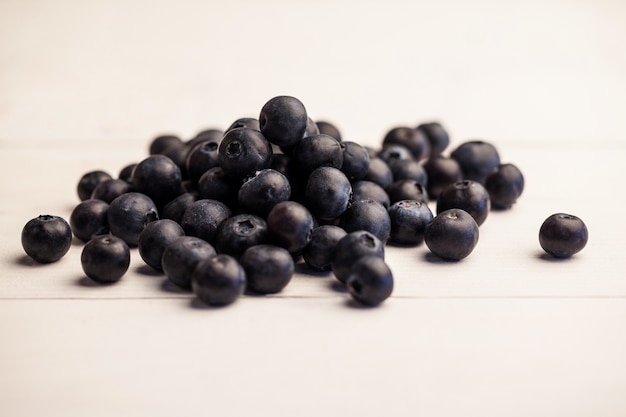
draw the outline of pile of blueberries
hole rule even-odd
[[[384,260],[385,244],[413,247],[424,243],[435,256],[456,262],[470,255],[478,241],[479,227],[492,209],[509,210],[523,192],[525,178],[515,165],[501,162],[496,148],[486,141],[466,141],[445,156],[450,137],[441,124],[434,122],[390,129],[378,150],[342,139],[340,131],[330,122],[311,120],[302,102],[291,96],[276,96],[265,103],[258,118],[240,118],[224,131],[209,128],[187,142],[171,135],[155,137],[150,144],[149,157],[125,167],[116,179],[104,171],[90,171],[81,177],[76,188],[81,202],[72,211],[69,223],[59,216],[43,215],[29,221],[22,231],[22,245],[28,255],[40,263],[58,261],[69,249],[73,235],[85,243],[80,259],[85,274],[98,283],[117,283],[130,267],[130,247],[136,247],[145,264],[165,274],[174,285],[193,292],[197,298],[210,305],[228,305],[246,291],[259,294],[279,293],[291,280],[297,261],[314,271],[331,271],[354,299],[365,305],[376,306],[392,295],[393,274]],[[587,228],[576,216],[559,213],[549,217],[540,229],[540,245],[554,257],[568,257],[583,249],[587,241]],[[427,202],[436,200],[436,216],[430,210]]]

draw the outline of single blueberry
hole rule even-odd
[[[219,253],[224,253],[239,258],[247,248],[257,245],[264,244],[269,242],[269,234],[267,228],[267,224],[263,218],[249,213],[241,213],[230,217],[222,222],[218,228],[216,239],[216,248]]]
[[[259,117],[259,122],[261,131],[266,138],[272,143],[281,147],[291,147],[297,144],[304,136],[308,121],[308,117],[305,107],[301,101],[294,97],[288,96],[276,96],[265,103],[262,108]]]
[[[84,242],[91,240],[95,236],[109,233],[108,219],[107,215],[109,204],[101,200],[93,199],[82,201],[82,202],[75,206],[71,213],[69,222],[73,233],[77,238]]]
[[[389,164],[388,164],[393,176],[394,181],[406,179],[413,180],[427,187],[428,177],[427,173],[422,164],[421,164],[414,159],[400,159],[398,160],[391,160]]]
[[[218,255],[203,259],[196,264],[191,276],[192,289],[197,298],[208,305],[219,306],[229,305],[238,299],[245,289],[246,285],[246,275],[245,271],[238,261],[229,255],[223,254]]]
[[[199,197],[203,199],[208,199],[217,200],[225,204],[230,208],[235,209],[238,203],[238,192],[243,180],[228,175],[221,166],[217,166],[206,171],[199,179],[197,186]]]
[[[246,271],[247,283],[247,288],[252,291],[263,294],[268,294],[277,293],[283,290],[293,277],[295,267],[293,259],[290,253],[285,249],[281,247],[269,244],[263,244],[250,247],[243,254],[240,259],[241,264]]]
[[[378,202],[388,209],[390,205],[390,201],[389,196],[383,187],[373,182],[365,180],[361,180],[352,184],[352,196],[351,200],[354,201],[366,200],[370,199]]]
[[[433,219],[426,227],[424,237],[424,242],[431,252],[441,258],[456,261],[460,260],[468,256],[474,249],[477,244],[479,236],[478,226],[472,215],[461,209],[454,208],[442,212],[436,215]]]
[[[372,157],[369,164],[367,173],[363,179],[369,181],[373,182],[379,185],[384,188],[388,186],[394,182],[393,172],[387,163],[382,159],[378,157]]]
[[[107,217],[110,230],[112,234],[123,239],[129,246],[136,246],[138,242],[140,234],[147,224],[159,219],[157,208],[153,201],[147,196],[141,193],[135,192],[123,194],[112,201],[107,212]]]
[[[122,168],[119,173],[118,178],[130,183],[132,182],[132,175],[133,171],[137,164],[138,163],[130,163]]]
[[[219,166],[218,148],[221,141],[221,135],[219,139],[208,140],[204,140],[193,147],[193,148],[189,153],[186,162],[187,171],[189,178],[192,182],[197,183],[200,178],[208,169]]]
[[[479,140],[472,140],[460,144],[455,150],[451,152],[450,157],[456,160],[459,164],[463,173],[463,178],[476,181],[484,185],[487,176],[499,166],[500,162],[499,154],[494,146],[490,143]]]
[[[339,169],[343,163],[343,152],[340,143],[332,137],[320,133],[319,135],[309,136],[300,141],[294,148],[292,155],[297,168],[305,173],[309,173],[319,167],[327,166]]]
[[[397,244],[404,245],[418,245],[422,243],[424,239],[424,235],[427,224],[433,219],[433,214],[427,204],[420,201],[412,200],[402,200],[393,204],[388,211],[391,223],[390,241]]]
[[[394,283],[392,272],[383,259],[377,256],[364,256],[357,260],[350,269],[350,273],[346,279],[346,287],[352,298],[364,305],[371,306],[377,306],[392,295]]]
[[[389,197],[390,205],[402,200],[414,200],[421,201],[428,204],[428,197],[426,189],[424,185],[411,179],[403,179],[404,180],[393,181],[395,182],[384,188]]]
[[[180,237],[184,236],[184,231],[180,225],[174,221],[167,219],[161,219],[149,223],[140,234],[138,242],[138,251],[141,257],[148,266],[158,271],[162,271],[161,261],[163,253],[168,246]]]
[[[316,123],[320,134],[324,134],[332,137],[339,142],[343,141],[342,140],[342,136],[340,131],[338,127],[334,123],[327,121],[322,120],[318,120]]]
[[[475,181],[469,180],[462,180],[448,185],[441,192],[437,200],[437,214],[452,208],[459,208],[469,213],[474,219],[479,226],[483,224],[489,213],[491,205],[489,195],[484,186]]]
[[[101,200],[107,203],[111,203],[114,199],[123,194],[134,191],[132,184],[124,180],[120,179],[110,179],[105,181],[98,184],[94,189],[91,195],[91,199]]]
[[[191,204],[185,212],[181,221],[181,225],[186,235],[200,238],[214,245],[216,240],[217,230],[221,223],[231,216],[231,212],[227,206],[217,200],[205,199],[200,199]]]
[[[160,217],[164,219],[169,219],[174,221],[180,224],[182,220],[184,214],[188,207],[192,205],[199,198],[198,193],[193,191],[191,192],[186,192],[180,195],[171,201],[162,209]]]
[[[330,270],[334,252],[337,244],[347,233],[343,228],[332,225],[324,225],[314,228],[311,239],[302,252],[303,259],[307,266],[315,270],[322,271],[326,271]]]
[[[431,155],[437,155],[442,153],[448,146],[450,142],[449,135],[445,128],[441,124],[437,122],[429,122],[418,125],[417,130],[426,136],[430,144],[431,151]]]
[[[350,182],[344,173],[337,168],[329,167],[321,167],[316,169],[309,175],[305,191],[305,202],[307,207],[318,219],[325,220],[332,220],[341,216],[345,211],[348,206],[352,192],[352,188]]]
[[[149,148],[149,155],[162,154],[168,148],[172,147],[170,146],[182,145],[183,143],[179,136],[171,134],[164,134],[154,138],[150,143]]]
[[[515,203],[522,193],[524,188],[524,178],[519,168],[512,164],[502,164],[493,172],[488,176],[485,182],[485,187],[490,197],[492,207],[499,209],[508,209]]]
[[[391,228],[390,218],[386,208],[379,202],[372,200],[353,201],[342,215],[340,221],[340,226],[348,232],[352,232],[360,230],[365,230],[373,234],[384,243],[389,239]]]
[[[265,218],[274,205],[282,201],[290,200],[291,192],[291,187],[289,181],[285,175],[275,170],[269,168],[257,172],[252,176],[246,179],[238,191],[238,201],[240,209],[246,212]]]
[[[557,213],[548,217],[543,223],[540,228],[539,235],[540,244],[544,251],[553,257],[562,258],[570,257],[579,252],[586,246],[588,239],[588,230],[584,222],[578,217],[570,214],[562,213]]]
[[[128,245],[121,239],[115,236],[107,235],[101,235],[93,238],[84,246],[81,255],[81,266],[86,275],[94,281],[103,284],[113,283],[119,281],[128,270],[130,262],[130,251]]]
[[[388,145],[400,145],[405,147],[410,151],[413,158],[418,161],[429,156],[431,150],[430,143],[426,135],[420,130],[403,126],[396,127],[387,132],[383,139],[383,146]]]
[[[151,198],[159,207],[164,205],[182,193],[182,177],[180,168],[173,160],[166,156],[162,155],[151,155],[138,163],[133,172],[132,183],[136,191],[144,194]]]
[[[273,153],[271,145],[261,132],[247,128],[236,128],[228,131],[220,143],[218,151],[219,164],[228,175],[237,178],[242,179],[262,169],[269,168]]]
[[[308,209],[303,205],[294,201],[284,201],[275,205],[268,214],[266,221],[271,240],[279,246],[283,247],[292,254],[297,254],[307,245],[311,238],[312,232],[315,225],[313,217]]]
[[[55,262],[62,258],[70,249],[72,238],[72,233],[70,225],[61,217],[54,215],[41,215],[28,221],[22,229],[21,238],[21,243],[24,250],[29,257],[40,263],[50,263]]]
[[[77,193],[80,200],[83,201],[89,199],[97,185],[104,181],[112,179],[112,176],[108,173],[104,171],[100,170],[86,172],[80,179],[77,185]]]
[[[367,149],[358,143],[349,141],[342,141],[340,145],[343,152],[343,160],[341,170],[351,182],[357,181],[363,179],[368,172],[370,159]]]
[[[430,199],[436,200],[443,189],[449,184],[454,183],[463,179],[463,174],[460,166],[456,160],[442,155],[435,155],[423,162],[423,166],[427,174],[428,180],[426,184],[427,193]]]

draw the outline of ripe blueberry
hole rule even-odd
[[[579,252],[586,246],[588,239],[588,229],[582,220],[574,215],[562,213],[557,213],[548,217],[540,227],[539,236],[540,244],[544,251],[554,257],[561,258],[567,258]]]
[[[25,223],[21,235],[21,241],[23,248],[29,257],[40,263],[51,263],[57,261],[67,253],[71,245],[72,237],[72,232],[69,224],[63,218],[53,215],[41,215]]]
[[[128,246],[125,241],[113,235],[102,235],[95,237],[84,245],[81,255],[81,265],[86,275],[93,280],[101,284],[113,283],[119,281],[128,269],[130,262],[130,251]]]
[[[479,234],[477,223],[471,215],[462,209],[453,208],[442,212],[436,215],[433,219],[426,227],[424,237],[425,243],[432,253],[442,258],[457,261],[467,257],[474,249],[478,241]]]

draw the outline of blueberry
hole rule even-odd
[[[302,140],[294,147],[292,155],[297,168],[307,174],[319,167],[326,166],[340,169],[343,163],[343,152],[340,143],[332,137],[322,134],[307,137]]]
[[[346,279],[346,286],[352,298],[364,305],[371,306],[377,306],[385,300],[392,294],[394,283],[393,276],[391,270],[382,258],[375,256],[364,256],[357,260],[350,269],[350,273]]]
[[[486,219],[491,207],[489,195],[484,186],[475,181],[469,180],[462,180],[448,185],[441,192],[437,200],[437,214],[452,208],[459,208],[469,213],[480,227]]]
[[[376,201],[381,204],[387,209],[390,207],[390,200],[388,195],[384,188],[373,182],[365,180],[361,180],[352,184],[352,201],[368,200],[369,199]]]
[[[261,132],[247,128],[236,128],[228,131],[220,143],[218,150],[219,163],[226,173],[231,176],[242,179],[262,169],[269,168],[273,153],[271,145]]]
[[[197,298],[208,305],[218,306],[222,306],[230,304],[237,300],[246,288],[246,275],[245,271],[238,261],[226,254],[218,254],[218,255],[206,258],[198,262],[193,271],[191,277],[192,289]]]
[[[183,143],[179,136],[168,134],[155,137],[150,143],[149,148],[149,155],[162,154],[167,149],[173,146],[182,145]]]
[[[381,159],[388,164],[390,164],[398,160],[409,160],[414,159],[412,154],[410,150],[405,146],[400,144],[385,144],[382,148],[378,153],[377,156]]]
[[[305,192],[305,200],[307,208],[319,219],[324,220],[332,220],[337,218],[342,215],[348,206],[352,192],[352,188],[350,182],[343,172],[336,168],[330,167],[321,167],[316,169],[309,175]]]
[[[130,246],[136,246],[138,242],[140,234],[147,224],[158,219],[158,212],[155,204],[149,197],[141,193],[135,192],[123,194],[112,201],[107,212],[107,217],[110,230],[112,234],[122,239]]]
[[[348,233],[340,227],[332,225],[322,225],[314,229],[312,233],[310,242],[307,244],[302,253],[304,262],[312,269],[320,271],[326,271],[330,270],[333,256],[338,241]]]
[[[579,218],[570,214],[558,213],[550,216],[545,220],[541,226],[539,233],[539,238],[540,244],[544,251],[553,257],[562,258],[570,257],[579,252],[586,246],[588,239],[588,230],[584,222]]]
[[[342,215],[340,221],[340,226],[348,232],[363,230],[369,231],[384,243],[389,239],[391,228],[390,218],[386,208],[379,202],[372,200],[353,201]]]
[[[289,181],[285,175],[273,169],[265,169],[255,173],[255,174],[244,181],[238,192],[238,201],[240,209],[249,213],[265,218],[273,206],[282,201],[290,200],[291,192],[291,187]]]
[[[423,131],[405,126],[399,126],[401,127],[396,127],[387,132],[383,140],[383,146],[392,144],[404,146],[408,149],[415,160],[420,160],[429,156],[430,152],[430,143]]]
[[[224,253],[239,258],[248,247],[268,243],[269,239],[269,235],[266,222],[262,217],[247,213],[241,213],[233,216],[223,221],[218,228],[216,238],[216,248],[219,253]]]
[[[331,264],[331,269],[336,278],[341,282],[345,283],[351,271],[352,265],[360,258],[366,256],[374,256],[384,258],[384,246],[383,242],[371,233],[364,230],[352,232],[347,234],[337,242],[334,252]]]
[[[81,241],[86,242],[98,235],[109,234],[109,228],[107,215],[109,204],[101,200],[93,199],[83,201],[75,206],[71,213],[69,222],[73,233]]]
[[[171,201],[162,209],[160,217],[164,219],[169,219],[174,221],[180,224],[185,212],[189,206],[191,206],[194,202],[198,200],[198,193],[193,191],[189,192],[186,192],[180,195]]]
[[[180,237],[184,236],[184,232],[181,226],[173,220],[165,219],[161,219],[149,223],[140,234],[138,244],[138,251],[144,262],[152,268],[158,271],[162,271],[161,261],[163,253],[168,246]]]
[[[363,180],[371,181],[379,185],[384,188],[393,183],[394,181],[393,174],[388,164],[382,159],[378,157],[372,157],[370,161],[367,174],[364,176]]]
[[[320,134],[324,134],[332,137],[339,142],[343,141],[342,140],[342,136],[340,131],[338,127],[334,123],[327,121],[322,120],[318,120],[316,123]]]
[[[71,246],[72,236],[72,232],[70,226],[67,221],[60,217],[55,215],[41,215],[25,223],[21,235],[21,241],[23,248],[28,256],[40,263],[49,263],[56,262],[66,254]]]
[[[200,238],[214,245],[216,240],[217,230],[221,223],[231,216],[231,212],[227,206],[217,200],[207,199],[200,199],[191,204],[185,212],[181,221],[181,225],[186,235]]]
[[[391,160],[388,164],[393,176],[394,181],[409,179],[413,180],[425,186],[427,186],[428,176],[422,164],[421,164],[414,159],[399,159],[397,160]]]
[[[221,135],[219,139],[205,140],[199,143],[190,150],[186,160],[186,165],[188,176],[192,182],[197,183],[200,178],[208,169],[219,166],[218,148],[221,141]]]
[[[524,186],[524,178],[520,170],[514,164],[502,164],[486,178],[485,186],[490,196],[492,207],[499,209],[508,209],[515,203],[522,193]]]
[[[121,239],[115,236],[107,235],[101,235],[93,238],[84,246],[81,255],[81,262],[82,268],[86,275],[94,281],[103,284],[118,282],[128,270],[130,262],[130,251],[128,245]]]
[[[385,190],[389,197],[390,205],[402,200],[414,200],[428,203],[428,195],[424,185],[411,179],[402,179],[394,182],[385,188]]]
[[[238,192],[242,181],[238,178],[233,177],[227,174],[221,166],[217,166],[206,171],[200,178],[197,185],[197,188],[200,198],[217,200],[222,202],[230,208],[236,208],[238,197]]]
[[[195,150],[199,145],[205,142],[216,142],[219,144],[224,134],[224,132],[218,129],[211,128],[200,131],[196,135],[196,136],[189,140],[184,143],[187,148],[188,152],[187,158],[189,158],[189,154]]]
[[[118,178],[130,183],[132,182],[132,173],[137,164],[135,163],[130,163],[122,168],[119,173]]]
[[[477,140],[465,142],[459,145],[449,156],[456,160],[459,164],[463,173],[463,178],[476,181],[484,185],[487,176],[499,166],[500,162],[499,155],[495,147],[488,142]]]
[[[263,244],[250,247],[243,254],[240,259],[242,265],[246,272],[247,282],[247,288],[252,291],[263,294],[277,293],[283,290],[290,281],[294,273],[294,262],[290,253],[284,248],[269,244]]]
[[[401,200],[392,205],[388,211],[390,217],[391,223],[390,241],[397,244],[406,245],[417,245],[423,243],[426,226],[433,218],[433,215],[427,204],[420,201],[412,200]]]
[[[181,179],[187,179],[188,177],[186,166],[186,161],[189,153],[189,149],[185,143],[179,143],[171,146],[167,148],[160,154],[169,158],[170,158],[179,169],[181,173]]]
[[[167,246],[162,255],[161,264],[163,271],[170,282],[183,289],[191,289],[191,279],[195,266],[202,260],[216,255],[215,248],[210,244],[204,240],[196,237],[188,236],[181,236]]]
[[[363,179],[368,172],[370,160],[368,150],[356,142],[344,141],[340,143],[343,153],[343,160],[341,170],[351,182],[357,181]]]
[[[260,125],[258,119],[249,117],[242,117],[235,120],[229,127],[226,131],[227,132],[234,129],[239,128],[247,128],[255,130],[260,131]]]
[[[281,147],[291,147],[296,145],[304,136],[308,121],[307,113],[303,103],[294,97],[288,96],[278,96],[271,99],[264,104],[259,115],[259,122],[261,131],[266,138],[272,143]]]
[[[84,174],[80,179],[77,185],[77,193],[80,200],[83,201],[89,199],[97,185],[104,181],[112,179],[112,176],[106,172],[101,170],[96,170]]]
[[[98,184],[93,191],[90,198],[95,199],[101,200],[107,203],[111,203],[114,199],[123,194],[134,191],[133,186],[128,182],[124,180],[120,179],[109,179]]]
[[[151,198],[158,206],[164,205],[182,193],[182,176],[180,168],[173,160],[166,156],[160,155],[152,155],[138,163],[133,172],[132,183],[136,191],[144,194]]]
[[[426,184],[427,193],[430,199],[436,200],[443,189],[448,185],[463,179],[463,173],[460,166],[456,160],[442,155],[435,155],[423,162],[423,166],[426,172],[428,180]]]
[[[294,201],[286,201],[276,204],[270,211],[266,220],[271,240],[279,246],[283,247],[292,254],[297,254],[307,245],[311,238],[312,232],[315,225],[313,217],[307,208],[303,205]]]
[[[305,131],[303,134],[303,138],[314,136],[320,134],[319,129],[317,125],[314,120],[309,117],[307,119],[307,123]],[[288,147],[291,148],[293,147]]]
[[[448,146],[450,141],[448,133],[445,129],[440,123],[436,122],[421,123],[417,128],[418,131],[424,134],[424,135],[428,140],[430,144],[431,151],[431,155],[437,155],[442,153]]]
[[[453,208],[442,212],[436,215],[433,219],[426,227],[424,237],[424,242],[432,253],[442,258],[457,261],[467,257],[474,249],[478,241],[479,235],[477,223],[471,215],[462,209]]]

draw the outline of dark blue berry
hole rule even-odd
[[[104,171],[96,170],[84,174],[80,179],[77,185],[77,193],[80,200],[83,201],[91,198],[91,194],[92,194],[97,185],[104,181],[112,179],[111,175]]]
[[[423,162],[423,166],[427,174],[428,180],[426,184],[427,193],[430,199],[436,200],[443,189],[448,185],[463,179],[463,174],[460,166],[456,160],[451,158],[440,155],[435,155]]]
[[[216,248],[219,253],[224,253],[239,258],[248,247],[268,243],[269,239],[269,234],[267,228],[267,223],[261,217],[247,213],[241,213],[233,216],[222,222],[217,231],[216,242]]]
[[[437,155],[442,153],[449,145],[450,141],[448,133],[445,129],[440,123],[436,122],[430,122],[426,123],[423,123],[418,126],[417,130],[426,136],[430,144],[431,151],[431,155]]]
[[[382,258],[375,256],[364,256],[357,260],[350,269],[350,273],[346,279],[346,287],[353,299],[367,306],[377,306],[392,295],[394,283],[392,272],[388,266]]]
[[[414,180],[408,179],[402,179],[394,182],[385,188],[391,204],[395,203],[402,200],[415,200],[427,203],[428,201],[428,195],[424,185]]]
[[[162,271],[161,261],[163,253],[168,246],[180,237],[184,236],[184,232],[181,226],[173,220],[165,219],[161,219],[148,224],[140,234],[138,244],[138,251],[141,257],[147,265],[158,271]]]
[[[271,145],[261,132],[247,128],[240,128],[230,130],[225,134],[218,148],[218,155],[220,165],[228,175],[237,178],[242,179],[262,169],[269,168],[273,153]]]
[[[340,143],[332,137],[320,133],[319,135],[309,136],[300,141],[293,149],[292,156],[297,168],[301,171],[308,174],[319,167],[326,166],[340,169],[343,162],[343,152]]]
[[[421,130],[418,130],[413,128],[401,126],[394,128],[387,132],[383,140],[383,146],[388,145],[400,145],[406,147],[411,153],[413,158],[418,161],[427,157],[430,155],[430,143],[428,139]]]
[[[550,216],[544,221],[540,228],[539,235],[540,244],[544,251],[553,257],[562,258],[570,257],[579,252],[586,246],[588,239],[588,230],[584,222],[576,216],[570,214],[558,213]]]
[[[138,242],[140,234],[147,224],[158,219],[158,213],[157,208],[153,201],[147,196],[141,193],[134,192],[123,194],[112,201],[107,212],[107,216],[110,232],[114,235],[121,238],[130,246],[136,246]]]
[[[265,218],[273,206],[282,201],[290,200],[291,192],[291,187],[289,181],[285,175],[273,169],[265,169],[255,173],[254,175],[246,179],[239,189],[238,194],[238,198],[239,208],[244,211]]]
[[[320,134],[319,129],[317,125],[314,120],[309,117],[307,119],[307,123],[305,131],[303,134],[303,138],[314,136]],[[292,146],[288,147],[288,148],[292,149],[293,147]]]
[[[103,284],[113,283],[119,281],[127,271],[130,263],[130,251],[128,245],[121,239],[117,237],[109,235],[101,235],[93,238],[84,246],[81,255],[81,262],[82,268],[86,275],[94,281]]]
[[[217,166],[206,171],[200,178],[197,185],[198,194],[200,198],[218,200],[225,204],[230,208],[234,209],[237,205],[238,196],[238,192],[241,185],[241,179],[233,177],[227,174],[221,166]]]
[[[247,288],[252,291],[263,294],[277,293],[284,289],[291,279],[294,273],[294,262],[290,253],[284,248],[268,244],[263,244],[250,247],[243,254],[240,259],[241,264],[246,271],[247,283]]]
[[[96,199],[101,200],[107,203],[111,203],[117,197],[128,192],[134,191],[133,185],[124,180],[120,179],[110,179],[105,181],[98,184],[93,191],[91,195],[91,199]]]
[[[169,219],[174,221],[180,224],[182,220],[184,214],[188,207],[198,200],[198,192],[186,192],[180,195],[171,201],[162,209],[160,217],[164,219]]]
[[[169,280],[177,286],[183,289],[191,289],[191,277],[194,269],[199,262],[205,259],[216,255],[215,248],[210,244],[204,240],[196,237],[188,236],[182,236],[177,239],[167,246],[162,255],[161,264],[163,271]]]
[[[489,195],[484,186],[475,181],[469,180],[462,180],[448,185],[441,192],[437,200],[437,214],[452,208],[458,208],[462,209],[471,215],[479,226],[484,223],[489,213],[491,205]]]
[[[433,219],[426,227],[424,237],[424,241],[431,252],[439,257],[450,260],[458,261],[466,257],[474,250],[479,238],[478,225],[472,216],[468,213],[461,209],[454,208],[442,212],[436,215]]]
[[[119,173],[118,178],[130,183],[132,182],[132,175],[133,171],[137,164],[136,163],[132,163],[125,166],[121,169]]]
[[[339,142],[343,141],[342,140],[342,136],[340,131],[338,127],[334,123],[327,121],[320,120],[316,122],[318,129],[320,134],[324,134],[332,137]]]
[[[463,178],[476,181],[484,185],[487,176],[497,168],[500,163],[499,155],[495,147],[490,143],[478,140],[464,142],[458,146],[449,156],[456,160],[459,164],[463,173]]]
[[[21,241],[23,248],[28,256],[40,263],[49,263],[56,262],[66,254],[71,246],[72,238],[72,232],[69,224],[63,218],[53,215],[41,215],[25,223],[27,224],[22,228]]]
[[[502,164],[493,172],[488,176],[485,182],[485,187],[490,197],[492,207],[499,209],[508,209],[515,203],[522,193],[524,186],[524,178],[520,170],[514,164]]]
[[[378,153],[377,156],[389,165],[395,161],[402,160],[409,160],[414,159],[412,154],[410,150],[405,146],[400,144],[385,144],[382,148]]]
[[[183,145],[183,143],[179,136],[168,134],[155,137],[150,143],[149,148],[149,155],[162,154],[167,149],[173,146]]]
[[[427,185],[428,180],[428,176],[422,164],[421,164],[414,159],[401,159],[397,160],[393,160],[388,164],[393,176],[394,181],[409,179],[413,180],[425,186]]]
[[[367,149],[358,143],[349,141],[344,141],[340,143],[343,153],[343,160],[341,170],[351,182],[357,181],[363,179],[368,173],[370,158]]]
[[[314,229],[312,233],[310,242],[306,246],[302,252],[303,259],[307,266],[315,270],[322,271],[326,271],[330,270],[331,264],[337,243],[348,233],[340,227],[332,225],[322,225]]]
[[[348,206],[352,192],[352,188],[350,182],[343,172],[336,168],[330,167],[321,167],[316,169],[309,175],[305,191],[305,200],[307,208],[320,220],[332,220],[341,216],[345,211]]]
[[[218,306],[222,306],[230,304],[237,300],[246,288],[246,272],[236,259],[226,254],[218,254],[218,255],[203,259],[195,267],[191,277],[192,289],[197,298],[208,305]]]
[[[401,200],[392,205],[388,210],[391,222],[390,241],[397,244],[404,245],[417,245],[423,243],[426,226],[434,217],[428,205],[420,201],[412,200]]]
[[[308,121],[307,113],[303,103],[295,97],[287,96],[278,96],[271,99],[264,104],[259,115],[259,122],[261,131],[266,138],[272,143],[281,147],[292,147],[302,140],[304,136]]]
[[[182,180],[181,171],[178,165],[171,159],[163,155],[151,155],[138,163],[133,172],[132,183],[136,191],[144,194],[151,198],[158,206],[164,205],[182,193]]]
[[[352,232],[360,230],[365,230],[372,233],[384,243],[389,239],[391,228],[390,218],[386,208],[379,202],[372,200],[353,201],[342,215],[340,221],[340,226],[344,228],[347,232]]]
[[[101,200],[94,199],[90,199],[80,202],[72,211],[69,222],[73,233],[77,238],[84,242],[91,240],[95,236],[109,233],[107,213],[109,204]]]
[[[187,171],[189,178],[192,182],[197,183],[200,178],[208,169],[219,166],[218,148],[221,141],[221,135],[218,139],[208,140],[204,140],[196,145],[189,153],[186,162]]]
[[[313,217],[307,208],[303,205],[294,201],[284,201],[275,205],[269,213],[266,221],[271,240],[279,246],[283,247],[292,254],[297,254],[307,245],[311,238],[312,232],[315,225]]]
[[[216,240],[217,230],[221,223],[231,216],[231,212],[227,206],[217,200],[205,199],[200,199],[191,204],[185,212],[181,221],[181,225],[186,235],[200,238],[214,245]]]
[[[390,200],[388,195],[384,188],[373,182],[365,180],[361,180],[352,184],[352,196],[351,200],[354,201],[366,200],[370,199],[378,202],[388,209],[390,205]]]
[[[350,232],[338,241],[335,248],[331,265],[332,272],[340,282],[345,283],[351,271],[352,267],[357,260],[368,255],[384,258],[384,246],[383,242],[371,233],[364,230],[358,230],[360,231]]]
[[[227,132],[234,129],[241,128],[247,128],[256,130],[260,131],[260,125],[258,119],[249,117],[243,117],[237,119],[230,125],[226,131]]]
[[[393,183],[394,179],[391,169],[387,163],[382,159],[378,157],[370,158],[370,162],[368,166],[368,171],[363,180],[371,181],[379,185],[384,188]]]

